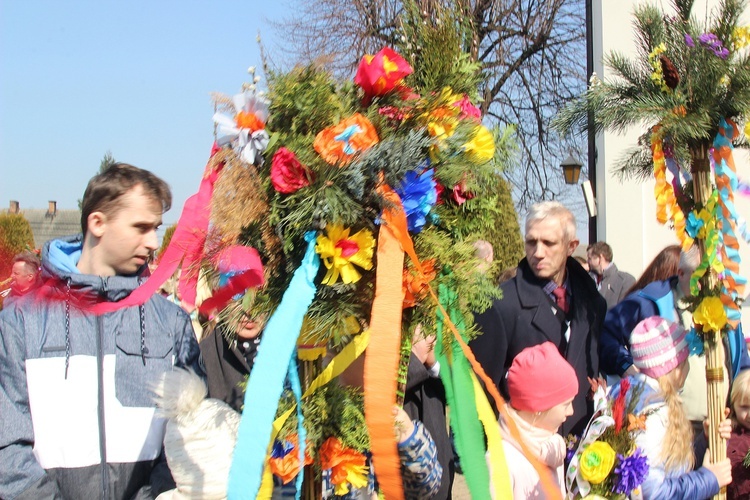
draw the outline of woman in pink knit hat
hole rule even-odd
[[[573,414],[572,402],[579,389],[577,377],[573,368],[560,354],[556,346],[549,341],[523,350],[515,357],[507,375],[510,400],[507,410],[510,419],[515,423],[525,446],[547,469],[551,478],[564,496],[563,465],[566,452],[565,442],[557,432],[565,420]],[[539,474],[522,450],[521,446],[511,434],[508,423],[501,418],[499,422],[503,439],[503,445],[510,474],[514,499],[545,498]]]
[[[684,411],[679,394],[685,382],[689,369],[687,361],[689,349],[686,339],[687,332],[679,325],[654,315],[638,323],[631,334],[630,347],[634,363],[641,373],[629,378],[633,387],[639,384],[643,387],[636,409],[639,415],[646,411],[645,430],[636,437],[636,444],[648,459],[649,469],[641,488],[644,499],[680,498],[697,500],[710,498],[719,493],[719,489],[731,482],[731,462],[727,459],[713,464],[709,463],[707,452],[702,466],[694,470],[693,433],[691,424]],[[721,434],[728,439],[731,433],[731,422],[727,420],[720,427]]]

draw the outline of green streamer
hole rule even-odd
[[[447,402],[450,409],[450,424],[454,434],[455,445],[461,461],[462,467],[472,498],[490,498],[489,472],[486,460],[486,449],[483,428],[477,412],[470,365],[459,345],[448,331],[445,335],[451,335],[450,349],[447,353],[443,341],[444,320],[441,313],[438,309],[436,331],[437,341],[436,346],[442,346],[436,350],[436,357],[440,364],[440,375],[445,388]],[[457,299],[457,294],[441,283],[438,288],[439,302],[448,313],[457,330],[462,336],[465,328],[462,315],[454,305]]]

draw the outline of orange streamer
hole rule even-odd
[[[383,211],[378,241],[375,295],[372,306],[370,328],[373,340],[366,350],[364,373],[364,396],[365,418],[370,435],[373,467],[385,499],[402,500],[404,495],[391,407],[396,403],[397,381],[394,375],[398,370],[400,356],[402,311],[404,296],[402,285],[402,273],[404,262],[404,253],[395,234],[400,229],[406,233],[406,217],[397,194],[386,187],[378,189],[394,208]]]
[[[653,130],[651,137],[651,146],[654,168],[654,173],[655,181],[654,192],[656,200],[656,215],[657,221],[661,224],[666,224],[669,220],[673,223],[676,234],[684,251],[693,245],[693,239],[687,234],[686,227],[686,218],[676,199],[673,187],[666,179],[666,162],[663,150],[663,143],[660,131],[661,127],[657,125]]]

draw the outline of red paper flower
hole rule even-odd
[[[285,194],[293,193],[302,188],[310,185],[312,174],[308,168],[300,163],[295,154],[291,151],[284,147],[280,147],[273,156],[270,175],[273,186],[279,192]]]
[[[470,199],[474,199],[474,194],[466,190],[466,185],[465,181],[461,181],[460,183],[455,185],[452,191],[452,197],[455,202],[460,205]]]
[[[397,53],[388,47],[385,47],[375,55],[365,55],[361,61],[354,79],[354,83],[360,86],[363,90],[367,99],[368,100],[376,96],[381,96],[386,94],[391,91],[399,85],[401,79],[413,72],[413,70],[406,61]]]

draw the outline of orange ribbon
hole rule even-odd
[[[371,312],[370,328],[373,339],[366,351],[364,373],[364,396],[365,418],[371,438],[372,461],[381,490],[387,499],[402,500],[404,496],[396,438],[393,430],[394,423],[391,409],[396,402],[397,380],[394,374],[398,372],[401,342],[402,307],[404,296],[402,285],[402,273],[404,262],[404,251],[399,243],[397,232],[407,233],[406,218],[398,195],[385,185],[377,189],[387,200],[386,204],[389,208],[383,211],[378,240],[375,294]]]

